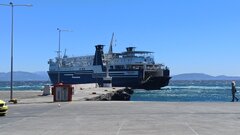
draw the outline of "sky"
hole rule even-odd
[[[116,41],[113,50],[116,52],[124,52],[126,47],[131,46],[137,47],[137,50],[153,51],[156,63],[162,63],[169,67],[172,75],[184,73],[204,73],[212,75],[225,75],[240,76],[240,1],[238,0],[11,0],[15,4],[32,4],[32,7],[14,7],[14,71],[25,71],[32,72],[48,70],[48,60],[57,56],[56,52],[58,49],[58,33],[57,28],[71,30],[68,32],[62,32],[61,37],[61,48],[63,53],[66,48],[68,56],[93,55],[95,50],[94,45],[101,44],[105,45],[105,52],[107,52],[111,38],[112,33],[114,32]],[[4,6],[0,6],[0,72],[10,72],[11,20],[11,7]],[[11,1],[5,0],[1,0],[0,4],[7,4]]]

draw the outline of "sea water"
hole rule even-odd
[[[182,81],[176,80],[174,81],[170,81],[169,86],[165,87],[160,90],[154,90],[150,91],[142,90],[135,90],[135,93],[132,95],[131,100],[134,101],[157,101],[178,102],[227,102],[231,101],[232,97],[231,90],[231,81],[220,80],[214,81]],[[236,81],[236,85],[237,91],[236,96],[240,98],[240,81]]]
[[[50,85],[50,82],[48,81],[14,81],[13,84],[13,90],[17,91],[28,90],[42,90],[44,87],[44,85]],[[10,89],[10,82],[8,81],[0,81],[0,91],[9,91]]]
[[[157,101],[178,102],[227,102],[231,101],[232,96],[231,93],[231,81],[218,80],[216,81],[175,81],[171,80],[168,86],[165,87],[160,90],[154,90],[148,91],[139,89],[134,91],[134,93],[131,97],[132,102],[133,101]],[[38,91],[43,89],[44,85],[48,85],[52,84],[48,81],[14,81],[13,84],[13,90],[17,91],[26,90],[38,90]],[[10,82],[0,82],[0,91],[9,91],[10,89]],[[236,81],[236,85],[237,91],[236,96],[240,98],[240,81]]]

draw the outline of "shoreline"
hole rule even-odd
[[[34,100],[48,98],[49,98],[51,102],[52,98],[52,96],[51,95],[47,96],[43,96],[43,91],[39,90],[22,90],[20,91],[13,91],[13,98],[14,98],[18,100],[26,100],[24,99],[30,100]],[[230,99],[229,101],[162,101],[146,100],[128,100],[131,102],[156,102],[173,103],[230,103]],[[10,98],[10,91],[0,91],[0,99],[6,101],[4,102],[8,102]],[[93,98],[92,101],[96,100],[97,99]],[[79,93],[80,95],[81,91],[80,91],[76,93]],[[81,93],[84,95],[86,94]],[[75,96],[74,94],[73,99]],[[88,99],[87,101],[89,101]]]

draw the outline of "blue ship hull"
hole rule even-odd
[[[136,75],[126,75],[120,72],[118,73],[111,73],[111,71],[110,70],[110,75],[112,78],[112,86],[115,87],[130,87],[134,89],[143,89],[150,90],[159,89],[162,87],[167,86],[171,77],[166,76],[165,78],[164,76],[158,77],[152,77],[143,83],[142,72],[138,70],[128,70],[123,72],[138,72],[138,74]],[[98,83],[99,86],[103,86],[103,79],[106,75],[105,73],[101,73],[97,74],[98,73],[93,73],[93,71],[59,71],[61,72],[53,71],[48,71],[48,74],[53,85],[54,84],[58,83],[58,74],[59,76],[59,82],[67,84],[77,84],[94,83]]]

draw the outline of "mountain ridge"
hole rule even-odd
[[[14,71],[13,74],[13,81],[49,81],[49,76],[48,78],[47,72],[42,71],[38,72],[34,72],[18,71]],[[0,81],[10,81],[10,79],[11,73],[9,72],[0,72]]]
[[[182,73],[184,74],[180,74],[172,76],[172,79],[170,80],[240,80],[240,76],[229,76],[223,75],[213,76],[203,73]]]

